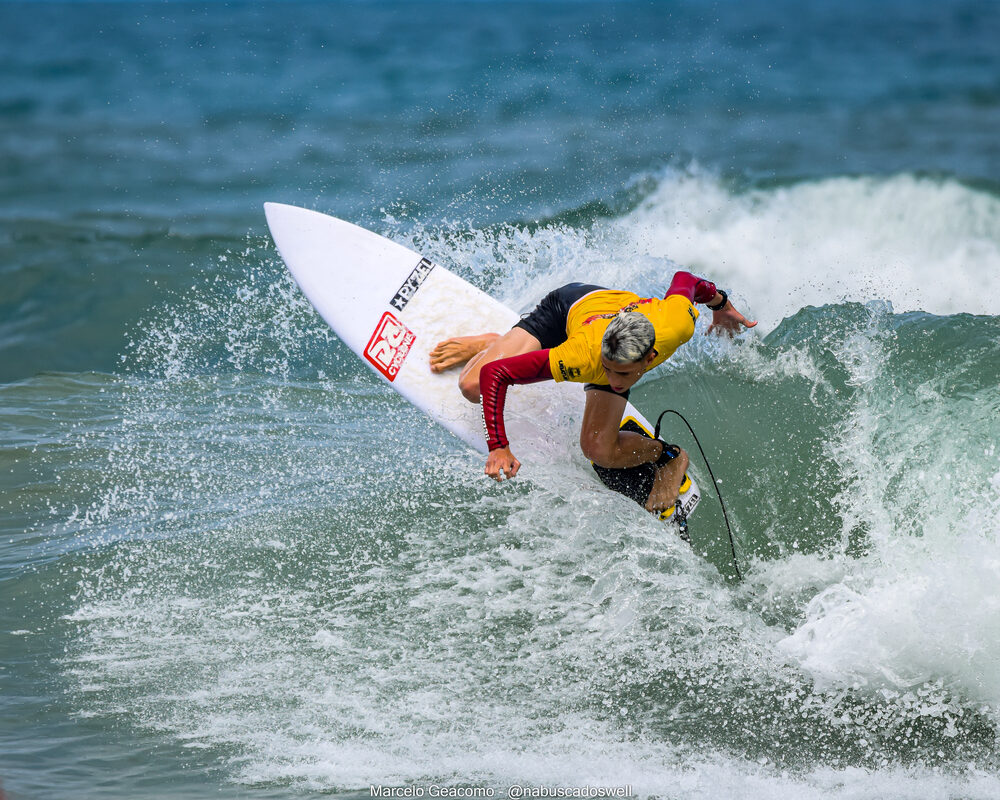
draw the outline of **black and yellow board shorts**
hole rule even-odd
[[[633,467],[621,468],[608,468],[593,464],[593,469],[607,488],[625,495],[641,505],[645,505],[649,497],[658,469],[651,461]],[[644,429],[633,419],[628,418],[620,425],[620,430],[633,432],[652,438],[649,432]],[[681,449],[678,445],[667,444],[672,458],[676,458]]]

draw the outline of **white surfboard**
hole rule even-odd
[[[269,229],[281,255],[300,288],[340,339],[403,397],[470,446],[486,454],[481,406],[467,402],[457,388],[457,370],[436,374],[429,369],[429,352],[438,342],[449,337],[509,330],[520,317],[507,307],[444,268],[401,245],[351,223],[307,209],[276,203],[264,204]],[[581,384],[548,382],[512,388],[507,397],[504,420],[512,448],[529,471],[532,460],[565,457],[565,438],[576,440],[583,399]],[[688,515],[701,497],[693,481],[681,496],[682,507]],[[629,403],[625,413],[651,434],[653,426]]]

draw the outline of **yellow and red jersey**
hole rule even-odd
[[[601,346],[605,331],[613,318],[621,311],[634,311],[648,318],[654,327],[656,355],[649,369],[657,366],[671,356],[677,348],[692,337],[699,313],[689,298],[679,294],[672,294],[663,299],[640,297],[632,292],[608,290],[590,292],[578,300],[569,310],[566,327],[567,337],[566,341],[548,351],[549,367],[554,380],[609,385],[601,360]]]
[[[693,302],[708,303],[718,292],[714,283],[685,272],[676,272],[665,299],[642,298],[631,292],[601,289],[585,294],[570,306],[566,320],[566,340],[552,348],[534,351],[489,362],[480,371],[481,400],[488,448],[492,450],[508,445],[503,422],[503,412],[507,389],[511,384],[526,384],[553,379],[608,386],[609,382],[601,361],[601,350],[604,333],[611,320],[622,310],[642,313],[654,326],[656,355],[649,368],[655,367],[664,361],[693,336],[698,314]]]

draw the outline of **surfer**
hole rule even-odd
[[[714,314],[709,330],[734,334],[757,323],[746,319],[730,302],[727,294],[706,279],[681,271],[676,273],[664,298],[642,298],[633,293],[573,282],[549,293],[507,333],[457,337],[440,342],[430,353],[430,369],[437,373],[465,363],[459,378],[460,391],[469,401],[482,404],[489,452],[484,473],[498,481],[515,476],[521,466],[510,450],[504,427],[503,412],[507,388],[512,384],[528,384],[547,380],[584,382],[586,401],[580,437],[582,453],[598,466],[617,470],[651,462],[658,468],[645,507],[654,513],[673,507],[688,463],[687,453],[675,445],[619,429],[631,387],[647,371],[659,365],[693,335],[698,312],[693,303],[705,304]]]

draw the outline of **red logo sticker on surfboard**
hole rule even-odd
[[[384,312],[364,352],[365,358],[392,383],[416,338],[415,334],[389,312]]]

